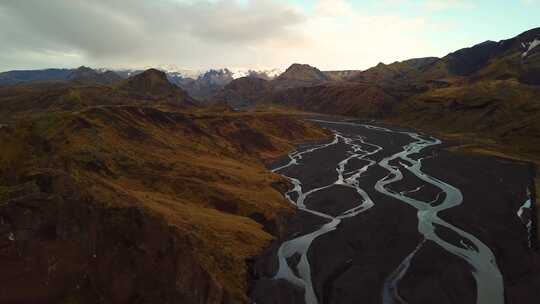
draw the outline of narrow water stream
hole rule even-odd
[[[281,245],[278,251],[279,268],[274,278],[283,279],[304,289],[305,303],[310,304],[318,303],[311,279],[311,270],[307,255],[311,243],[318,237],[335,229],[340,223],[342,219],[355,216],[372,207],[374,203],[365,191],[359,187],[358,178],[377,162],[365,158],[380,151],[382,147],[366,143],[362,137],[347,137],[334,130],[335,136],[333,141],[327,144],[319,145],[301,152],[294,152],[289,155],[290,161],[285,165],[274,169],[273,172],[277,172],[294,165],[298,165],[303,155],[340,143],[344,143],[351,148],[351,154],[337,164],[337,179],[328,185],[303,192],[302,183],[297,179],[284,175],[295,185],[286,195],[290,202],[294,204],[297,208],[328,220],[328,222],[313,232],[285,242]],[[335,217],[309,208],[304,203],[305,199],[319,191],[334,186],[347,187],[355,189],[360,198],[356,206]],[[347,164],[353,159],[368,160],[367,164],[360,168],[352,171],[346,171]],[[297,276],[286,260],[296,254],[300,255],[300,260],[296,266],[298,274]],[[296,194],[296,200],[291,199],[291,192]],[[362,146],[367,146],[372,149],[366,149]]]
[[[315,146],[300,152],[290,153],[288,163],[273,170],[289,179],[294,186],[285,196],[299,209],[313,214],[327,220],[327,223],[311,233],[283,242],[278,251],[279,267],[274,279],[283,279],[304,289],[305,304],[317,304],[318,300],[313,287],[308,252],[311,244],[317,237],[339,228],[342,219],[356,216],[376,205],[364,189],[359,186],[359,178],[376,164],[389,173],[375,183],[375,190],[385,195],[396,199],[416,209],[418,222],[418,232],[423,236],[423,240],[386,279],[381,296],[384,304],[407,303],[399,294],[399,282],[406,274],[415,256],[426,242],[433,242],[446,251],[464,260],[470,265],[471,273],[476,282],[477,304],[504,304],[504,289],[502,276],[498,268],[494,255],[488,247],[473,235],[451,224],[439,217],[438,212],[463,204],[463,196],[460,190],[422,171],[422,158],[416,159],[412,156],[419,154],[423,149],[440,144],[441,140],[411,132],[396,131],[371,125],[342,122],[313,120],[322,123],[352,125],[390,134],[401,134],[410,137],[412,141],[402,147],[401,151],[377,161],[367,158],[383,150],[383,147],[367,142],[364,136],[348,136],[334,130],[334,140],[329,143]],[[304,192],[301,180],[285,175],[282,171],[291,166],[300,165],[303,157],[307,154],[330,147],[339,143],[346,145],[350,150],[350,154],[336,165],[337,179],[330,184]],[[354,207],[337,216],[333,216],[310,208],[303,203],[307,197],[329,187],[348,187],[356,190],[359,200]],[[398,192],[391,189],[391,185],[404,179],[402,170],[406,170],[427,185],[434,186],[440,190],[436,197],[429,201],[419,200],[406,195],[422,190],[423,186],[407,191]],[[437,233],[439,228],[443,228],[459,237],[461,244],[454,244]],[[352,159],[362,160],[368,163],[359,169],[346,169]],[[287,259],[299,254],[300,259],[297,265],[289,265]],[[291,198],[294,192],[296,199]]]
[[[440,139],[424,139],[419,134],[407,132],[406,134],[416,140],[404,147],[403,151],[380,160],[379,165],[389,171],[388,175],[376,183],[375,188],[379,192],[397,199],[417,209],[418,230],[423,236],[425,240],[434,242],[445,250],[465,260],[471,267],[471,272],[476,282],[477,292],[477,303],[486,303],[500,304],[504,303],[504,290],[503,279],[492,252],[487,246],[474,236],[447,222],[438,216],[439,212],[459,205],[464,201],[460,190],[423,172],[422,167],[422,158],[416,160],[410,156],[416,154],[427,147],[440,144]],[[403,179],[401,168],[406,169],[421,180],[438,188],[444,193],[444,198],[441,203],[435,204],[431,201],[422,201],[409,197],[402,193],[391,190],[388,186]],[[457,234],[461,240],[459,245],[454,244],[442,238],[437,232],[437,226],[444,227]],[[403,302],[401,298],[395,297],[386,297],[386,303]],[[384,286],[395,286],[405,273],[390,278],[397,281]],[[410,263],[411,256],[405,259],[400,267],[404,273],[408,266],[403,268],[403,263]],[[400,167],[389,163],[397,159]],[[383,294],[388,294],[389,290],[385,290]],[[412,255],[420,250],[418,247]]]

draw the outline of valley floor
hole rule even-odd
[[[532,249],[536,244],[527,228],[528,221],[534,221],[531,211],[522,209],[533,184],[534,170],[528,163],[491,156],[456,153],[446,149],[455,146],[455,142],[439,142],[429,135],[412,133],[407,129],[378,124],[366,127],[363,122],[324,117],[318,123],[336,133],[336,139],[315,145],[300,145],[297,152],[273,164],[272,168],[292,181],[295,187],[286,194],[299,212],[287,220],[287,229],[254,266],[255,280],[250,297],[257,303],[357,303],[360,299],[364,303],[537,303],[536,292],[540,286],[540,256]]]

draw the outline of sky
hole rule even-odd
[[[283,69],[293,63],[306,63],[324,70],[366,69],[381,62],[386,63],[419,57],[434,56],[441,57],[455,50],[489,40],[497,41],[510,38],[527,30],[540,26],[540,0],[357,0],[46,0],[0,0],[0,71],[60,67],[70,68],[83,65],[111,69],[173,66],[182,69],[200,70],[210,68]]]

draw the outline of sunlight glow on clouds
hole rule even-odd
[[[84,64],[99,67],[117,68],[172,64],[185,68],[235,67],[252,68],[284,68],[294,62],[308,63],[324,69],[352,69],[367,68],[378,63],[432,55],[441,56],[455,49],[462,41],[449,36],[452,32],[459,33],[467,24],[463,24],[462,19],[440,14],[449,11],[479,12],[482,16],[488,14],[466,0],[394,0],[372,1],[336,0],[292,1],[274,0],[94,0],[4,0],[0,4],[0,70],[20,68],[71,67]],[[523,2],[532,0],[519,0],[525,12],[528,6]],[[414,8],[414,13],[403,13],[405,8]],[[374,3],[378,9],[373,11]]]
[[[288,52],[285,56],[293,59],[293,61],[313,62],[322,69],[341,69],[364,68],[376,64],[381,61],[390,62],[400,59],[405,59],[416,56],[426,56],[435,52],[422,37],[422,32],[427,24],[427,20],[420,18],[404,18],[393,14],[381,15],[367,15],[356,9],[340,14],[339,19],[327,18],[327,14],[317,14],[308,19],[300,30],[305,37],[309,37],[311,45],[297,50],[296,53]]]

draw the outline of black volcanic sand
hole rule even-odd
[[[463,204],[440,213],[443,219],[477,237],[493,251],[504,278],[506,303],[539,304],[540,262],[538,254],[528,248],[527,231],[515,213],[526,199],[526,187],[530,184],[533,173],[529,165],[492,157],[474,156],[451,153],[442,149],[449,144],[444,143],[434,147],[427,148],[413,158],[428,156],[423,162],[423,171],[460,189],[464,198]],[[375,206],[357,216],[343,220],[337,229],[321,236],[313,242],[308,253],[314,287],[319,303],[382,303],[382,290],[385,280],[403,260],[423,240],[417,229],[418,220],[415,209],[400,201],[378,193],[374,188],[376,182],[387,175],[387,171],[374,164],[360,179],[360,185],[375,202]],[[412,260],[410,268],[399,284],[399,295],[409,303],[460,303],[476,303],[475,282],[468,264],[460,258],[448,253],[433,242],[427,241]],[[304,303],[303,290],[283,280],[272,279],[277,270],[277,250],[282,242],[314,231],[327,221],[306,212],[299,212],[285,220],[285,230],[278,240],[255,262],[253,269],[255,278],[251,290],[252,301],[258,304],[273,303]],[[302,180],[304,191],[332,183],[337,177],[337,163],[347,157],[348,147],[340,144],[305,155],[300,164],[279,172]],[[402,146],[413,141],[407,135],[383,132],[354,126],[320,123],[324,127],[336,130],[348,136],[359,135],[366,137],[367,142],[382,146],[384,150],[367,158],[378,161],[402,150]],[[359,197],[354,195],[354,190],[341,186],[334,186],[316,193],[305,201],[307,206],[328,214],[336,215],[354,206]],[[407,195],[424,200],[434,200],[440,191],[436,187],[425,184],[406,170],[400,169],[404,176],[403,181],[392,184],[390,188],[397,191],[410,191],[424,185],[421,189]],[[437,233],[454,244],[459,244],[460,237],[442,227],[437,227]],[[364,167],[365,161],[349,162],[347,169]],[[274,167],[287,163],[287,158],[276,163]],[[399,128],[384,126],[396,130],[404,130]]]
[[[278,173],[299,179],[302,183],[303,191],[305,192],[315,188],[321,187],[329,184],[336,180],[338,175],[336,169],[337,163],[347,157],[348,147],[342,143],[338,143],[325,149],[317,150],[308,154],[304,154],[299,162],[303,165],[297,166],[293,166],[283,169]],[[313,164],[316,168],[317,174],[313,174],[313,172],[309,172],[304,168],[308,164]],[[326,160],[321,163],[320,159]]]
[[[335,186],[321,190],[315,195],[308,196],[304,203],[309,209],[315,210],[334,216],[338,216],[344,212],[362,203],[362,199],[358,195],[355,189],[339,185],[333,185]]]

